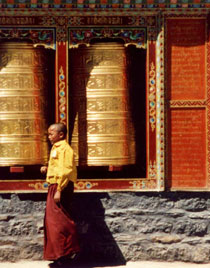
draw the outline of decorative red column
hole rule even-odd
[[[67,124],[68,122],[68,115],[67,117],[68,111],[68,95],[68,90],[67,86],[68,82],[68,50],[67,33],[67,29],[64,27],[56,29],[57,36],[56,45],[56,60],[55,71],[56,75],[55,100],[55,106],[56,104],[55,110],[56,114],[55,115],[56,122],[61,122]]]
[[[146,107],[147,113],[147,131],[148,133],[147,138],[148,136],[147,145],[147,178],[154,179],[155,179],[157,170],[156,167],[156,122],[156,86],[156,32],[152,31],[149,27],[148,38],[147,63],[147,71],[148,69],[147,78],[147,109]]]

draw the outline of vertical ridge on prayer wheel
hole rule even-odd
[[[74,128],[72,134],[71,144],[77,155],[77,160],[79,165],[96,166],[118,166],[135,164],[135,145],[134,130],[131,115],[129,100],[129,94],[127,77],[126,73],[127,69],[127,62],[125,49],[122,44],[115,42],[109,42],[107,43],[96,43],[87,48],[81,48],[70,51],[69,69],[70,75],[70,128],[74,123]]]
[[[46,136],[45,111],[44,96],[47,89],[47,57],[44,48],[34,48],[32,44],[25,42],[5,42],[0,44],[0,166],[25,165],[31,165],[42,164],[47,161],[48,153],[48,148]]]

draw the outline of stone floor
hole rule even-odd
[[[141,262],[128,262],[126,265],[122,266],[97,266],[83,265],[77,266],[73,265],[66,267],[73,268],[100,268],[98,267],[107,268],[170,268],[210,268],[210,263],[208,264],[197,264],[193,263],[175,262],[159,262],[143,261]],[[42,261],[22,261],[20,262],[12,263],[8,262],[4,262],[0,263],[0,268],[46,268],[50,267],[48,266],[50,262]]]

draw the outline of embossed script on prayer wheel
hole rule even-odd
[[[4,43],[0,43],[0,166],[25,165],[32,165],[41,164],[47,161],[47,156],[48,152],[45,134],[46,129],[44,116],[44,95],[47,85],[46,79],[47,65],[47,58],[45,54],[45,50],[41,48],[34,48],[31,44],[24,42],[6,42]]]
[[[118,166],[135,164],[135,144],[134,131],[132,122],[129,102],[128,85],[126,74],[126,54],[124,46],[121,43],[110,42],[106,43],[94,43],[90,47],[80,48],[70,51],[70,64],[69,68],[70,76],[70,127],[73,125],[71,144],[77,154],[77,158],[79,165],[96,166]]]

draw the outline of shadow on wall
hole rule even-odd
[[[108,203],[110,198],[107,193],[75,193],[72,198],[72,200],[68,200],[69,204],[69,211],[72,218],[76,223],[77,226],[81,249],[81,253],[78,259],[69,266],[72,267],[85,267],[85,268],[122,265],[126,264],[125,259],[113,235],[111,230],[116,223],[116,219],[113,213],[109,215],[105,215],[105,210],[103,206],[103,200],[107,200]],[[1,235],[6,239],[17,242],[17,246],[6,248],[0,255],[0,261],[17,261],[22,259],[41,260],[43,256],[43,221],[45,206],[46,194],[6,194],[4,195],[0,195],[0,215],[4,215],[3,220],[0,225],[3,228]],[[110,227],[108,227],[106,221],[110,221]],[[115,229],[113,233],[119,231]],[[2,256],[5,251],[6,256]],[[37,226],[40,228],[38,232]],[[3,233],[4,228],[5,233]]]
[[[85,264],[87,267],[87,262],[90,268],[92,266],[111,266],[122,265],[126,264],[125,258],[123,257],[122,253],[105,221],[105,210],[102,204],[101,199],[105,198],[107,199],[109,198],[107,194],[81,194],[76,194],[73,198],[71,213],[73,218],[77,224],[80,242],[81,248],[81,253],[77,264]]]

